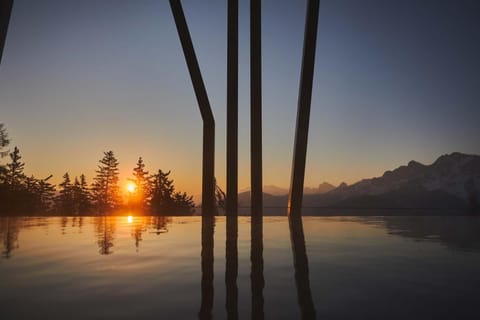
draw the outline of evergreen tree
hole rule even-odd
[[[22,184],[25,180],[25,176],[23,171],[25,164],[21,162],[21,158],[19,149],[15,145],[14,151],[9,154],[11,162],[6,165],[5,177],[5,181],[11,191],[21,191]]]
[[[87,184],[85,175],[81,173],[80,177],[79,190],[78,198],[77,196],[78,209],[81,214],[84,214],[88,212],[91,208],[91,200],[90,202],[91,196],[90,191]]]
[[[4,126],[4,124],[0,123],[0,158],[2,158],[8,155],[8,150],[4,150],[5,147],[7,147],[10,141],[9,141],[7,132]]]
[[[170,171],[166,172],[159,170],[158,173],[152,176],[151,195],[150,205],[153,212],[159,214],[157,213],[168,214],[174,207],[174,198],[173,200],[174,189],[173,180],[169,179]]]
[[[74,189],[71,183],[70,177],[67,171],[63,176],[63,181],[59,185],[60,189],[59,194],[56,199],[57,205],[57,210],[63,213],[72,214],[74,210]]]
[[[142,208],[146,207],[148,195],[150,191],[150,178],[148,175],[148,171],[145,170],[145,165],[143,161],[142,157],[139,157],[136,166],[133,170],[133,174],[134,178],[130,180],[135,184],[136,188],[134,195],[134,204]]]
[[[52,174],[46,178],[38,180],[37,184],[37,188],[35,192],[37,196],[38,201],[37,206],[37,210],[43,213],[50,211],[53,207],[55,191],[55,186],[47,181],[52,178]]]
[[[182,215],[188,215],[193,214],[195,205],[193,201],[193,196],[190,196],[185,193],[176,192],[173,197],[175,205],[175,214]]]
[[[92,186],[93,198],[96,208],[101,211],[116,209],[120,204],[120,198],[118,182],[119,182],[119,171],[118,167],[119,163],[115,157],[113,151],[104,152],[104,157],[99,161],[100,163],[96,172],[97,173]]]
[[[171,171],[165,172],[159,169],[158,173],[151,177],[151,190],[150,194],[151,198],[150,203],[150,208],[152,212],[156,214],[169,215],[173,214],[176,215],[181,215],[192,214],[194,206],[193,197],[184,192],[175,192],[174,181],[169,178]]]

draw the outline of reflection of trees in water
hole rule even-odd
[[[142,235],[150,229],[154,230],[149,233],[154,233],[157,235],[168,232],[168,228],[167,227],[170,222],[171,224],[171,218],[163,216],[149,216],[147,217],[141,216],[134,218],[131,227],[131,235],[135,242],[137,253],[140,246],[140,242],[143,240]]]
[[[19,236],[20,230],[35,227],[44,227],[48,225],[47,219],[41,218],[32,218],[10,217],[0,217],[0,237],[2,240],[2,257],[7,258],[11,257],[13,251],[19,248]]]
[[[61,217],[60,219],[61,231],[62,235],[65,235],[66,234],[65,230],[67,226],[68,222],[68,217]]]
[[[72,218],[72,222],[71,227],[74,228],[78,227],[81,234],[82,226],[83,228],[84,218],[81,216],[75,216],[73,217]]]
[[[108,255],[113,253],[114,242],[114,238],[116,229],[116,217],[110,217],[105,216],[101,217],[94,217],[94,224],[95,234],[97,238],[97,243],[99,247],[99,253],[102,255]]]
[[[2,239],[3,248],[2,253],[2,257],[7,258],[7,259],[11,257],[13,251],[19,247],[18,241],[18,237],[20,229],[21,222],[19,218],[10,217],[0,218],[0,236]]]
[[[152,231],[158,235],[164,233],[168,232],[168,228],[167,227],[171,222],[171,218],[163,216],[150,216],[152,217],[147,217],[149,218],[148,227],[153,229],[156,231]]]

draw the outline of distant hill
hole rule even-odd
[[[388,208],[409,209],[435,208],[443,209],[480,210],[480,156],[464,154],[456,152],[451,154],[441,156],[432,165],[425,165],[415,161],[410,161],[407,165],[401,166],[391,171],[387,171],[380,177],[362,180],[349,186],[343,183],[336,188],[327,184],[321,184],[316,192],[306,189],[304,197],[304,207],[354,208],[384,209]],[[281,207],[287,206],[288,195],[278,195],[264,194],[264,206]],[[241,206],[249,206],[250,192],[244,192],[239,195],[239,202]],[[326,192],[319,191],[331,188]]]
[[[317,188],[305,187],[304,190],[304,194],[320,194],[328,192],[336,188],[335,187],[335,186],[329,183],[325,182],[322,182]],[[274,196],[281,196],[288,195],[289,191],[287,188],[284,188],[273,185],[265,185],[263,188],[263,192],[266,194]],[[249,192],[251,188],[245,188],[240,191],[240,194],[245,192]]]

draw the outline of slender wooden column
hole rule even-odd
[[[250,121],[251,129],[251,200],[252,216],[262,215],[263,207],[263,188],[262,149],[262,80],[261,21],[261,0],[251,0],[250,7],[250,68],[251,102],[251,117]]]
[[[214,118],[197,59],[180,0],[169,0],[170,4],[179,36],[182,46],[188,68],[203,121],[203,156],[202,173],[203,177],[202,184],[202,215],[214,215],[215,200],[214,196],[215,186],[214,180],[215,128],[215,123]]]
[[[320,0],[308,0],[307,7],[302,64],[298,102],[297,117],[293,157],[291,181],[290,191],[288,204],[289,210],[289,215],[301,215],[301,211],[303,196],[305,170],[308,136],[310,112],[316,47],[319,10]]]
[[[228,0],[228,17],[227,60],[227,137],[226,181],[227,183],[226,192],[226,214],[234,215],[238,215],[238,0]]]
[[[13,5],[13,0],[1,0],[0,3],[0,62],[1,64],[6,38],[9,24]]]

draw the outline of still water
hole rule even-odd
[[[240,217],[237,221],[221,217],[203,219],[199,217],[151,217],[116,216],[112,217],[20,217],[0,218],[0,319],[291,319],[480,319],[480,218],[470,217],[307,217],[290,221],[285,217],[268,217],[254,223],[247,217]]]

